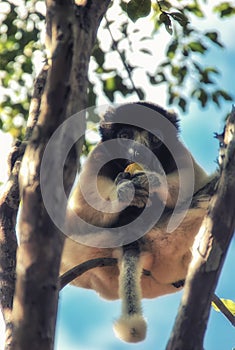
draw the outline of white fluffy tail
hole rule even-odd
[[[139,248],[134,243],[127,246],[123,247],[123,255],[120,262],[119,267],[120,271],[119,278],[119,294],[122,301],[122,314],[120,318],[114,323],[114,331],[117,337],[124,341],[129,342],[138,342],[144,340],[146,335],[147,325],[145,320],[142,314],[141,301],[141,292],[140,281],[142,273],[142,268],[140,260]]]

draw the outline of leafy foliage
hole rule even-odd
[[[145,16],[149,15],[149,14],[151,10],[151,0],[132,0],[127,3],[127,13],[130,19],[135,22],[138,19]]]
[[[215,67],[203,65],[203,58],[213,45],[222,49],[223,45],[217,31],[204,31],[191,26],[191,18],[203,19],[205,15],[202,7],[197,0],[192,0],[183,6],[180,0],[177,6],[173,6],[171,1],[161,0],[155,2],[148,0],[119,0],[119,2],[113,2],[101,27],[91,60],[89,92],[89,106],[96,105],[101,95],[111,102],[116,101],[119,94],[128,98],[134,95],[141,99],[145,98],[145,85],[136,83],[138,74],[145,71],[146,83],[153,86],[163,84],[167,87],[169,105],[177,105],[185,112],[191,100],[196,100],[203,108],[212,102],[219,106],[223,100],[231,101],[232,97],[222,87],[218,87],[218,77],[220,73]],[[42,58],[41,30],[44,26],[44,18],[42,9],[43,1],[23,0],[20,6],[16,6],[13,0],[8,1],[3,0],[1,4],[2,10],[0,36],[0,77],[2,85],[2,98],[0,110],[0,128],[6,131],[10,131],[15,137],[22,137],[27,117],[35,72],[32,62],[38,54]],[[157,55],[157,40],[159,32],[165,29],[169,34],[169,38],[165,53],[165,59],[160,61]],[[214,8],[214,12],[221,17],[227,17],[235,14],[235,9],[230,2],[222,2]],[[142,62],[147,62],[148,58],[156,58],[153,64],[149,65],[145,63],[141,64],[135,59],[142,56]],[[152,29],[152,33],[146,36],[143,29],[146,22]],[[138,44],[134,46],[133,41],[137,39]]]
[[[5,131],[10,131],[14,137],[21,137],[25,127],[25,121],[27,117],[29,108],[29,101],[33,85],[34,71],[32,59],[35,51],[41,49],[41,44],[39,43],[40,29],[42,25],[43,16],[35,7],[33,1],[26,1],[20,6],[16,6],[14,2],[2,1],[1,6],[2,10],[0,34],[0,78],[2,87],[1,94],[1,102],[0,112],[2,129]]]
[[[214,11],[219,14],[221,18],[228,17],[235,14],[235,8],[234,3],[232,6],[231,2],[225,1],[226,2],[222,2],[218,5],[214,7]]]

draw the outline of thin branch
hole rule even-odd
[[[214,295],[213,293],[212,300],[214,303],[225,317],[229,320],[231,324],[235,327],[235,317],[226,306],[215,293]]]
[[[115,258],[94,258],[96,259],[92,259],[80,264],[69,270],[67,272],[60,276],[59,280],[60,282],[60,290],[64,288],[65,286],[84,273],[91,269],[98,267],[113,266],[117,265],[117,259]]]
[[[109,32],[110,36],[111,37],[114,49],[116,50],[120,57],[123,65],[128,75],[128,77],[131,83],[133,91],[135,91],[135,92],[140,100],[142,99],[141,95],[139,91],[136,87],[132,77],[131,71],[127,63],[126,63],[124,58],[118,47],[118,43],[114,38],[108,21],[107,16],[104,16],[105,20],[106,20],[107,28]]]
[[[182,350],[188,350],[203,349],[203,341],[206,328],[211,307],[211,301],[225,258],[230,243],[235,229],[235,218],[234,214],[235,210],[235,179],[234,175],[235,171],[235,110],[233,110],[226,124],[226,128],[224,136],[224,143],[226,147],[226,154],[223,159],[224,163],[215,195],[213,196],[209,207],[193,246],[193,258],[188,271],[184,292],[179,310],[172,334],[167,346],[167,350],[172,350],[178,348]]]

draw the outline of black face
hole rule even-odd
[[[113,137],[118,140],[118,144],[120,148],[122,155],[127,161],[127,163],[136,162],[148,166],[150,166],[152,159],[157,151],[161,148],[162,143],[162,139],[154,134],[142,129],[133,126],[127,125],[122,125],[117,131]],[[150,150],[151,152],[147,151]]]
[[[115,149],[118,149],[119,155],[115,158],[119,158],[118,164],[125,163],[136,162],[146,166],[151,170],[155,170],[152,166],[155,158],[161,163],[163,168],[167,173],[174,168],[175,164],[169,151],[164,142],[164,140],[169,139],[177,143],[178,139],[177,135],[178,125],[177,115],[169,113],[160,106],[145,102],[138,102],[121,105],[114,109],[107,111],[100,124],[100,132],[103,143],[110,140],[118,140],[115,144]],[[165,124],[160,121],[161,118],[166,119],[176,128],[170,134],[164,135]],[[117,152],[112,152],[111,146],[107,145],[107,152],[110,154]],[[145,126],[153,132],[150,132],[144,129]],[[136,126],[143,124],[143,128]],[[125,120],[129,122],[125,125]],[[150,150],[152,152],[146,151],[146,149]],[[162,128],[164,130],[158,130]]]

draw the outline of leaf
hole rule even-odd
[[[187,15],[186,17],[183,13],[179,12],[172,12],[168,14],[175,20],[183,27],[185,27],[189,21],[187,17]]]
[[[96,45],[93,50],[92,55],[95,59],[97,63],[100,66],[98,67],[102,67],[104,63],[105,59],[104,53],[98,45]]]
[[[144,100],[145,99],[145,95],[144,91],[140,88],[135,89],[137,90],[138,96],[140,100]]]
[[[235,12],[235,7],[232,7],[230,3],[228,2],[223,2],[219,4],[220,5],[215,6],[213,10],[215,13],[219,13],[221,18],[226,17],[228,17],[234,14]]]
[[[178,47],[178,40],[173,40],[171,44],[170,44],[166,53],[167,57],[170,57],[168,58],[173,59],[175,55],[175,53]]]
[[[191,92],[191,96],[194,97],[196,97],[200,102],[202,107],[205,107],[207,103],[208,99],[208,95],[206,91],[204,89],[200,88],[198,89],[196,89]]]
[[[208,38],[214,43],[217,45],[222,48],[224,47],[222,43],[218,40],[218,33],[216,32],[207,32],[206,31],[205,36]]]
[[[161,13],[160,17],[159,18],[160,23],[163,23],[164,24],[167,31],[171,36],[173,34],[173,30],[171,20],[168,14],[164,13]]]
[[[127,13],[130,19],[134,22],[135,22],[140,18],[148,16],[151,10],[151,0],[131,0],[127,5]]]
[[[192,50],[190,51],[197,52],[198,52],[202,54],[207,50],[207,47],[205,46],[201,43],[197,41],[192,41],[194,42],[190,42],[188,45],[188,47]]]
[[[95,106],[96,104],[97,95],[96,94],[94,91],[94,83],[93,85],[90,81],[89,83],[88,96],[88,105],[91,106]]]
[[[186,111],[186,107],[187,103],[185,99],[181,97],[179,100],[178,104],[182,111],[185,112]]]
[[[171,3],[165,0],[161,0],[163,1],[158,1],[157,3],[161,11],[167,11],[172,7]]]
[[[222,302],[233,315],[235,316],[235,302],[233,300],[221,298],[220,299]],[[212,302],[212,307],[213,307],[215,311],[220,312],[220,309],[218,308],[214,302]]]
[[[149,80],[152,85],[156,85],[161,83],[167,80],[166,79],[166,78],[163,72],[159,72],[159,74],[158,72],[156,76],[155,76],[148,74]]]
[[[150,55],[152,55],[152,52],[149,50],[145,48],[141,48],[143,49],[140,49],[140,52]]]
[[[193,13],[196,16],[200,18],[203,18],[204,16],[204,14],[200,8],[197,4],[190,4],[186,6],[185,5],[185,10],[189,10],[188,11]]]
[[[227,93],[226,91],[222,90],[218,90],[217,92],[220,96],[224,98],[224,100],[228,101],[232,101],[233,100],[232,96]]]

